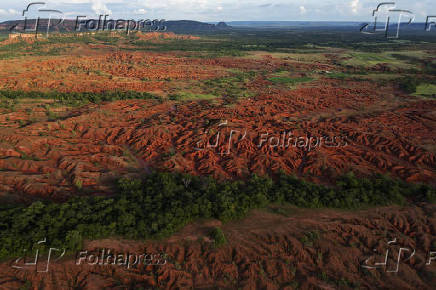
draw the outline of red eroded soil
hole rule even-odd
[[[436,251],[436,217],[434,204],[403,208],[395,207],[356,212],[341,212],[329,210],[316,211],[289,209],[286,216],[257,211],[241,221],[224,225],[223,229],[229,242],[222,247],[215,249],[206,235],[213,227],[221,225],[217,220],[189,225],[179,233],[166,241],[145,243],[141,242],[109,240],[87,242],[84,249],[92,253],[101,253],[101,249],[109,249],[119,254],[164,254],[168,256],[166,265],[156,266],[134,266],[127,270],[125,266],[103,265],[92,266],[85,264],[77,265],[77,258],[64,258],[60,261],[51,263],[48,273],[36,273],[34,268],[13,269],[13,261],[0,263],[0,289],[17,289],[25,285],[47,289],[118,289],[127,287],[134,289],[155,287],[162,289],[216,289],[296,289],[354,289],[432,289],[436,279],[436,264],[434,260],[428,265],[430,251]],[[387,265],[374,269],[364,269],[365,265],[372,266],[383,261],[388,248],[390,250]],[[397,273],[391,272],[396,270],[397,253],[401,247],[408,249],[400,260]],[[387,246],[388,242],[396,239],[395,243]],[[408,260],[414,249],[416,253]]]
[[[82,51],[78,48],[78,55],[54,57],[34,57],[30,56],[23,59],[0,60],[0,64],[3,68],[0,72],[0,89],[32,91],[48,91],[53,90],[61,92],[96,92],[117,90],[152,91],[160,91],[168,89],[171,81],[186,81],[212,79],[228,75],[227,69],[257,70],[273,71],[279,68],[300,68],[300,64],[292,66],[286,61],[280,60],[264,59],[260,60],[225,58],[212,59],[202,58],[183,57],[179,55],[167,53],[141,52],[128,53],[122,52],[103,53],[96,51]]]
[[[69,111],[64,118],[56,121],[36,122],[19,128],[15,120],[26,118],[26,113],[19,110],[0,116],[3,128],[0,132],[1,143],[0,154],[0,191],[63,199],[74,193],[78,182],[91,193],[108,193],[107,183],[121,174],[131,172],[147,172],[150,167],[213,176],[217,178],[245,178],[251,173],[270,174],[281,170],[317,181],[325,180],[347,172],[351,170],[364,176],[377,172],[390,174],[412,182],[433,182],[436,178],[436,157],[430,146],[435,141],[435,101],[409,99],[406,106],[396,106],[394,97],[357,84],[351,88],[342,88],[326,83],[322,88],[310,87],[289,91],[282,91],[272,88],[257,97],[243,100],[231,106],[222,101],[215,102],[197,101],[183,103],[140,100],[120,101],[98,105],[91,105]],[[341,136],[347,143],[337,147],[317,146],[309,151],[307,147],[291,147],[269,146],[275,143],[260,143],[265,133],[278,140],[284,132],[290,131],[297,137],[324,136]],[[206,146],[215,144],[218,139],[217,147]]]
[[[421,99],[405,95],[390,85],[382,85],[369,81],[334,80],[323,77],[291,89],[274,84],[265,76],[259,75],[245,84],[255,97],[232,101],[224,96],[213,101],[168,101],[136,100],[87,105],[77,108],[54,108],[60,115],[50,122],[42,100],[32,100],[11,110],[0,108],[0,194],[18,197],[47,197],[57,200],[63,200],[74,194],[111,194],[110,183],[122,174],[135,173],[144,174],[151,168],[167,171],[180,171],[200,175],[210,175],[220,179],[244,178],[253,173],[270,175],[281,170],[318,182],[328,182],[333,178],[350,171],[366,176],[375,173],[389,174],[411,182],[435,183],[436,177],[436,129],[436,101]],[[114,53],[95,52],[87,56],[14,59],[0,62],[8,69],[0,71],[0,86],[8,89],[76,91],[102,91],[122,88],[141,91],[160,90],[165,95],[173,89],[174,82],[167,82],[166,78],[176,81],[197,81],[231,75],[230,68],[245,71],[262,70],[266,74],[285,69],[297,75],[307,70],[315,70],[331,64],[315,64],[301,63],[265,56],[257,59],[239,58],[197,58],[178,56],[171,53],[118,52]],[[297,146],[295,137],[304,139]],[[327,144],[333,137],[340,141]],[[289,131],[295,139],[289,141]]]

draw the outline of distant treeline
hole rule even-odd
[[[313,52],[317,50],[322,50],[322,47],[332,47],[356,49],[360,51],[375,52],[398,50],[408,50],[412,46],[419,45],[429,47],[433,46],[436,41],[436,34],[428,32],[417,33],[403,32],[400,39],[392,40],[386,39],[383,33],[375,35],[361,34],[357,28],[353,27],[349,29],[344,28],[339,30],[310,28],[304,29],[266,29],[244,28],[235,28],[228,30],[209,32],[199,32],[195,34],[202,36],[201,40],[171,40],[158,43],[154,43],[138,40],[132,42],[139,48],[143,47],[145,50],[168,51],[202,51],[234,55],[247,51],[261,51],[278,52],[289,51],[289,49],[305,49],[309,52]]]
[[[436,190],[430,186],[409,184],[378,175],[370,179],[359,179],[352,174],[348,174],[338,179],[335,187],[328,187],[307,182],[292,176],[281,174],[274,179],[255,176],[246,181],[230,181],[220,183],[210,177],[198,177],[176,173],[160,173],[154,172],[141,179],[119,179],[117,187],[118,194],[112,197],[76,197],[65,203],[60,203],[37,201],[28,206],[7,204],[0,205],[0,259],[22,255],[24,249],[31,249],[34,243],[47,237],[47,245],[72,251],[80,249],[83,239],[99,239],[107,237],[121,237],[140,240],[166,237],[172,234],[188,223],[200,218],[216,218],[224,222],[245,217],[250,209],[263,208],[272,203],[279,204],[288,204],[308,208],[322,208],[327,207],[348,209],[395,204],[405,204],[409,202],[436,202]]]
[[[147,92],[127,91],[118,91],[90,92],[51,92],[29,91],[0,90],[0,98],[13,99],[53,99],[65,104],[76,105],[86,103],[97,103],[107,101],[139,99],[159,99],[161,98]]]

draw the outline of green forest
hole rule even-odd
[[[266,177],[253,176],[248,180],[219,182],[210,177],[199,177],[176,173],[161,173],[155,172],[140,179],[119,179],[117,185],[117,194],[112,197],[76,197],[64,203],[57,203],[45,201],[37,201],[27,205],[0,205],[0,259],[15,257],[22,254],[23,249],[31,249],[35,242],[47,238],[47,246],[64,248],[71,252],[80,248],[84,239],[98,239],[108,237],[120,237],[139,240],[164,238],[174,233],[188,223],[200,218],[214,218],[226,222],[245,217],[250,209],[263,208],[271,204],[289,204],[306,208],[326,208],[357,209],[365,207],[422,202],[436,202],[436,190],[428,185],[416,185],[379,175],[369,178],[357,178],[352,174],[348,174],[338,179],[335,186],[330,187],[313,184],[289,175],[281,174],[273,179]]]

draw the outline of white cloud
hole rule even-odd
[[[19,15],[20,14],[17,10],[13,9],[8,9],[8,13],[12,15]]]
[[[21,13],[14,9],[0,9],[0,15],[3,16],[9,16],[20,15]]]
[[[111,15],[112,13],[113,12],[109,9],[108,8],[104,2],[106,1],[102,0],[94,0],[93,4],[92,5],[92,9],[97,15],[103,14],[107,15],[105,14]]]
[[[360,1],[358,0],[352,0],[350,3],[350,5],[352,13],[357,14],[358,12]]]
[[[133,12],[136,14],[147,14],[147,10],[146,10],[142,8],[140,9],[138,9]]]
[[[299,8],[300,14],[305,14],[306,12],[306,8],[304,6],[300,6]]]

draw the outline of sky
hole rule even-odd
[[[32,1],[12,0],[0,0],[0,21],[23,19],[22,12],[31,2],[46,2],[46,9],[54,9],[62,11],[67,19],[74,19],[80,15],[96,18],[101,14],[109,14],[112,19],[155,19],[178,20],[185,19],[210,22],[219,21],[358,21],[368,22],[372,20],[372,12],[378,4],[387,1],[357,0],[156,0],[152,1],[146,0],[36,0]],[[425,22],[427,16],[436,16],[436,0],[419,0],[415,1],[405,0],[394,1],[388,0],[396,3],[396,8],[412,11],[415,15],[416,21]],[[33,6],[35,11],[43,6]],[[32,12],[28,12],[30,18]]]

